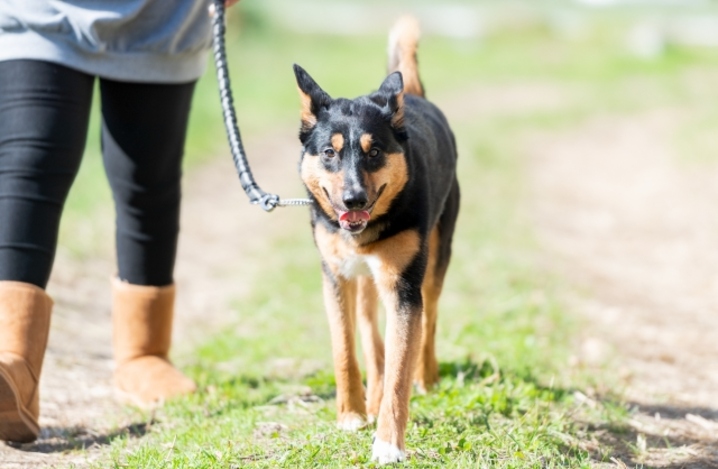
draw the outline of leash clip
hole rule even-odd
[[[274,194],[264,194],[259,201],[261,208],[267,212],[273,211],[279,204],[279,196]]]

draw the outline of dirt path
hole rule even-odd
[[[543,136],[532,141],[527,150],[532,156],[531,175],[533,216],[550,264],[582,292],[573,299],[573,308],[583,314],[589,326],[582,338],[582,359],[589,361],[614,356],[615,370],[626,382],[626,398],[640,408],[623,443],[636,445],[638,453],[628,451],[617,458],[630,466],[641,463],[654,467],[718,467],[718,343],[715,339],[718,323],[718,168],[716,164],[689,165],[681,162],[671,139],[686,115],[681,112],[667,110],[632,116],[596,118],[560,135]]]
[[[114,401],[111,380],[112,369],[109,277],[114,272],[112,215],[109,210],[94,217],[90,229],[100,229],[108,241],[102,256],[79,260],[60,247],[48,291],[55,301],[51,334],[41,382],[41,436],[36,443],[13,448],[0,443],[0,468],[83,466],[100,455],[111,440],[119,435],[141,435],[144,430],[125,409]],[[257,207],[248,204],[239,184],[230,159],[227,155],[191,172],[184,185],[182,223],[176,277],[178,288],[175,347],[180,353],[226,322],[235,320],[244,312],[231,310],[230,303],[246,294],[253,274],[252,266],[260,265],[262,256],[276,235],[296,226],[307,227],[308,217],[305,208],[286,209],[280,214],[267,214]],[[298,149],[294,127],[287,127],[280,135],[246,142],[255,176],[265,190],[290,197],[303,195],[296,172]]]
[[[584,316],[588,327],[577,341],[581,361],[598,362],[611,356],[626,387],[626,397],[641,409],[631,421],[629,431],[619,437],[599,429],[595,437],[598,444],[609,444],[622,450],[615,459],[630,466],[641,463],[661,467],[718,467],[718,342],[711,337],[718,324],[718,212],[714,209],[718,194],[718,167],[705,165],[693,167],[680,164],[671,144],[671,135],[685,117],[681,112],[670,110],[632,116],[595,118],[569,131],[538,136],[527,142],[526,151],[530,156],[530,209],[550,267],[572,282],[580,293],[572,297],[570,307]],[[0,464],[3,468],[81,466],[99,456],[116,435],[142,435],[144,430],[126,410],[114,403],[111,386],[109,280],[114,267],[110,240],[105,255],[79,260],[60,249],[49,291],[56,301],[51,337],[42,382],[42,436],[37,443],[16,448],[0,445]],[[177,350],[188,349],[206,334],[246,312],[231,310],[230,301],[246,293],[256,265],[261,261],[274,236],[307,224],[306,211],[297,208],[270,215],[247,204],[227,156],[191,172],[185,183],[182,230],[176,280],[178,285]],[[454,118],[482,118],[540,110],[550,111],[563,107],[575,91],[540,85],[475,88],[471,98],[483,105],[467,110],[465,90],[444,97],[441,106]],[[276,137],[247,142],[255,174],[266,189],[291,196],[302,194],[296,176],[297,146],[291,126]],[[108,240],[112,237],[112,215],[106,212],[99,221]]]
[[[112,367],[109,276],[114,272],[112,212],[97,213],[76,231],[99,233],[88,238],[107,240],[99,254],[79,258],[60,246],[48,291],[55,301],[51,334],[41,382],[41,436],[36,443],[14,447],[0,444],[0,468],[83,466],[102,455],[114,437],[123,435],[141,436],[146,428],[136,422],[136,416],[115,402],[111,385]],[[227,321],[237,321],[245,312],[231,310],[230,303],[247,293],[253,273],[252,267],[265,261],[265,254],[275,235],[309,225],[306,209],[281,209],[281,215],[268,214],[248,204],[239,185],[229,155],[192,171],[184,182],[182,222],[176,277],[178,287],[175,350],[187,349]],[[441,104],[456,120],[521,113],[537,109],[550,110],[561,106],[566,91],[548,85],[478,87],[470,92],[470,100],[483,103],[480,108],[466,108],[466,89],[445,95]],[[295,127],[288,126],[276,135],[246,141],[255,177],[265,190],[291,197],[303,195],[296,172],[298,145]]]

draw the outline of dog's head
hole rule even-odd
[[[407,138],[404,122],[404,100],[402,76],[398,71],[387,76],[377,92],[351,100],[342,98],[333,99],[317,85],[304,69],[295,64],[294,68],[302,104],[300,138],[303,145],[303,153],[300,169],[302,179],[309,192],[326,216],[337,222],[342,229],[353,234],[361,233],[370,221],[379,217],[388,211],[394,198],[401,192],[408,180],[407,162],[402,144]]]

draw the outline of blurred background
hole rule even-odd
[[[705,332],[718,327],[718,216],[714,206],[718,191],[718,2],[710,0],[447,0],[438,1],[243,0],[229,11],[227,43],[237,115],[252,167],[261,188],[290,198],[304,195],[297,175],[299,103],[291,64],[298,63],[333,97],[354,97],[377,89],[385,75],[387,31],[400,14],[411,12],[422,22],[423,36],[419,50],[420,74],[430,99],[445,112],[458,140],[462,205],[453,258],[439,313],[438,351],[443,379],[440,393],[414,397],[409,448],[429,448],[413,455],[419,463],[476,467],[477,461],[497,467],[546,467],[546,461],[563,461],[564,467],[586,467],[593,462],[702,467],[715,459],[718,344]],[[342,458],[367,463],[345,446],[366,448],[366,435],[340,436],[333,428],[332,377],[328,333],[321,300],[319,267],[305,208],[285,208],[268,215],[248,205],[232,167],[224,132],[213,65],[209,63],[194,98],[185,164],[185,189],[177,280],[180,284],[177,359],[203,387],[200,400],[178,404],[161,417],[173,422],[129,456],[116,452],[110,457],[148,468],[148,453],[162,460],[166,446],[184,445],[175,462],[200,461],[230,433],[245,437],[224,455],[236,457],[253,451],[293,466]],[[74,369],[75,382],[108,383],[110,370],[107,277],[114,269],[112,206],[99,154],[99,114],[95,108],[85,160],[65,212],[51,293],[58,299],[44,398],[59,411],[48,413],[60,429],[90,420],[97,429],[103,417],[70,417],[63,409],[97,408],[97,391],[81,399],[61,393],[69,386],[61,369]],[[265,416],[259,409],[278,396],[321,396],[305,402],[310,413]],[[256,421],[278,420],[279,449],[269,454]],[[331,444],[322,447],[308,443],[316,427]],[[75,429],[71,441],[96,441]],[[137,446],[130,437],[120,448]]]
[[[663,106],[695,99],[698,113],[680,136],[681,144],[690,145],[692,158],[710,157],[711,126],[718,121],[710,79],[700,80],[697,70],[708,74],[716,62],[718,43],[718,5],[712,0],[557,0],[510,1],[459,0],[435,2],[421,0],[384,2],[378,0],[293,2],[288,0],[246,0],[229,12],[228,44],[241,130],[248,136],[293,125],[297,114],[297,100],[291,65],[296,62],[304,66],[334,96],[356,96],[376,88],[384,75],[386,32],[398,15],[410,11],[421,19],[424,35],[420,55],[422,75],[431,97],[438,102],[459,102],[459,119],[471,113],[490,113],[497,104],[481,102],[470,90],[483,86],[526,83],[555,84],[586,92],[586,96],[571,95],[573,111],[586,113]],[[187,154],[188,166],[226,153],[213,67],[210,63],[195,97]],[[109,199],[103,180],[94,177],[99,171],[98,116],[97,112],[83,172],[72,194],[68,215]],[[530,100],[547,99],[538,88]]]

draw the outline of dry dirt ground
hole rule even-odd
[[[41,381],[41,435],[37,443],[13,447],[0,443],[0,468],[66,467],[73,464],[82,467],[102,453],[113,438],[119,435],[141,436],[146,428],[136,422],[137,416],[115,402],[111,384],[112,368],[109,279],[115,268],[112,251],[113,221],[111,213],[102,213],[80,230],[100,230],[99,237],[109,240],[96,256],[79,258],[60,247],[48,291],[55,301],[50,339]],[[178,286],[177,309],[175,328],[175,349],[187,350],[223,324],[241,317],[242,312],[231,310],[231,301],[241,298],[247,291],[253,265],[259,265],[276,235],[301,226],[308,235],[308,215],[305,208],[285,208],[280,215],[266,213],[256,206],[249,205],[238,181],[231,159],[227,156],[191,171],[184,184],[181,233],[175,280]],[[246,142],[255,176],[265,190],[289,197],[303,196],[297,175],[298,147],[293,126],[280,135]],[[88,447],[86,452],[71,451]]]
[[[718,237],[718,165],[709,163],[689,164],[679,156],[673,137],[687,113],[676,110],[662,110],[638,115],[596,117],[565,133],[535,138],[529,144],[532,216],[541,242],[546,249],[547,265],[557,269],[580,292],[571,299],[572,310],[582,314],[588,326],[581,337],[578,354],[585,362],[610,358],[613,372],[625,386],[625,398],[638,409],[619,445],[625,450],[616,454],[616,463],[654,467],[718,468],[718,340]],[[616,444],[615,438],[604,433],[604,443]]]
[[[574,293],[568,297],[570,310],[581,316],[586,326],[577,342],[576,356],[589,365],[610,360],[627,399],[638,408],[627,430],[617,435],[599,427],[585,443],[590,451],[609,444],[617,448],[612,465],[620,467],[642,465],[661,467],[718,467],[718,342],[712,338],[718,325],[718,215],[714,208],[718,195],[718,168],[706,164],[696,167],[681,164],[671,144],[671,133],[681,124],[682,112],[668,110],[638,115],[596,117],[567,131],[530,136],[525,145],[530,189],[526,207],[545,253],[546,266],[568,280]],[[60,250],[49,292],[57,300],[42,382],[42,434],[37,443],[16,448],[0,444],[2,468],[82,466],[104,452],[115,434],[143,435],[144,427],[134,424],[132,415],[114,402],[110,384],[112,364],[110,345],[109,279],[114,263],[108,247],[107,254],[80,259]],[[304,209],[286,209],[282,216],[268,215],[246,203],[228,157],[194,170],[186,180],[177,280],[178,288],[177,342],[186,348],[241,312],[231,311],[230,300],[240,297],[252,275],[251,264],[260,261],[275,234],[307,226]],[[467,111],[465,92],[445,96],[439,103],[450,115],[487,118],[497,114],[519,114],[528,110],[551,110],[561,106],[574,91],[541,85],[477,88],[470,96],[483,105]],[[257,178],[269,191],[300,196],[295,169],[297,147],[290,129],[285,140],[259,139],[247,143]],[[112,222],[108,213],[104,225],[110,239]]]

